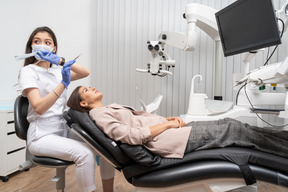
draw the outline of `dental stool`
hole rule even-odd
[[[55,168],[56,168],[56,176],[51,180],[56,182],[56,189],[59,190],[64,191],[65,185],[65,169],[70,165],[74,164],[74,162],[67,161],[49,157],[35,156],[31,154],[27,149],[26,152],[26,159],[27,161],[21,165],[20,166],[20,170],[22,169],[23,170],[31,168],[34,164],[40,166]],[[27,140],[27,132],[29,125],[29,124],[26,118],[27,117],[28,107],[29,103],[27,98],[20,95],[16,99],[14,105],[14,118],[15,130],[16,134],[19,138],[23,140]]]

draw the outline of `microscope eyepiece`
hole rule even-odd
[[[151,50],[149,51],[153,50],[153,47],[150,43],[148,46],[148,50]]]
[[[157,52],[158,51],[160,47],[159,46],[158,44],[154,46],[154,48]]]

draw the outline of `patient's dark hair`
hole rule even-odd
[[[80,95],[79,93],[79,89],[83,86],[79,86],[74,89],[74,90],[71,94],[67,102],[67,106],[74,110],[80,111],[83,112],[89,112],[89,109],[88,109],[84,107],[80,106],[80,102],[83,100]]]

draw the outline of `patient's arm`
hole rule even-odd
[[[114,117],[120,114],[119,113],[115,114],[110,110],[106,109],[99,111],[96,109],[92,109],[89,113],[90,116],[104,133],[108,135],[112,139],[133,145],[142,145],[161,133],[170,128],[176,128],[180,127],[184,125],[180,118],[174,117],[169,118],[165,122],[151,126],[149,125],[144,125],[137,127],[132,127],[118,120],[120,118],[120,119],[127,116],[122,114],[122,118],[118,117],[119,118]]]
[[[144,127],[140,127],[134,128],[124,124],[116,119],[113,115],[113,114],[108,111],[105,113],[97,113],[97,111],[93,110],[92,109],[89,113],[90,117],[93,119],[100,129],[112,139],[118,141],[132,145],[142,145],[152,139],[150,131],[148,126]]]

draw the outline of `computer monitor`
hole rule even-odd
[[[271,46],[281,44],[281,38],[279,32],[277,21],[275,15],[273,4],[270,0],[238,0],[233,3],[219,11],[215,14],[223,50],[225,56],[229,56],[245,52],[252,51],[262,48]]]

